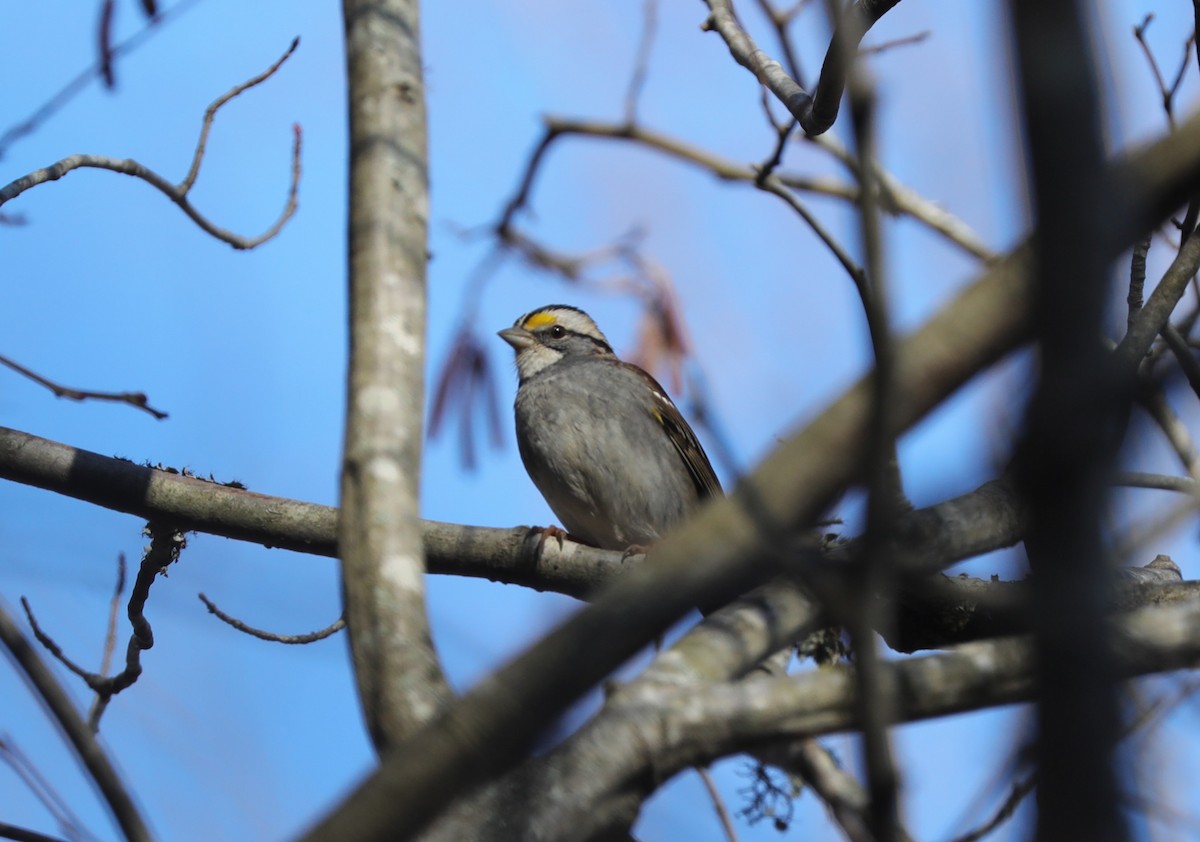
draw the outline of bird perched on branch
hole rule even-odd
[[[659,383],[641,368],[619,360],[602,332],[585,312],[569,305],[548,305],[521,316],[512,327],[498,333],[515,350],[519,384],[515,403],[516,429],[520,453],[529,476],[572,537],[603,549],[626,550],[652,545],[707,497],[723,493],[709,460],[693,431]]]

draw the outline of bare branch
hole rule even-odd
[[[1138,399],[1141,405],[1162,431],[1178,458],[1182,466],[1192,479],[1200,481],[1200,451],[1198,451],[1187,427],[1171,407],[1161,385],[1143,380],[1140,385]]]
[[[813,95],[808,94],[775,60],[766,55],[740,25],[733,10],[731,0],[706,0],[711,14],[702,26],[704,30],[718,32],[727,45],[735,61],[747,69],[782,102],[808,135],[824,133],[835,121],[844,87],[847,68],[852,57],[846,52],[855,48],[872,25],[900,0],[857,0],[841,17],[833,35],[818,84]]]
[[[0,605],[0,639],[15,664],[20,668],[45,704],[82,764],[96,784],[109,810],[127,838],[133,842],[149,842],[152,838],[150,832],[116,770],[84,721],[74,707],[65,691],[22,634],[7,611]]]
[[[795,124],[793,120],[776,127],[776,141],[772,152],[768,159],[757,168],[758,174],[755,180],[756,185],[761,186],[764,181],[773,174],[781,163],[787,140]]]
[[[43,631],[39,625],[27,599],[22,597],[20,601],[36,640],[57,660],[72,673],[86,681],[92,680],[93,674],[83,668],[67,657],[57,642]]]
[[[418,3],[414,0],[347,0],[343,3],[347,63],[350,146],[348,226],[350,337],[346,429],[342,461],[338,531],[345,610],[358,693],[372,741],[380,754],[392,748],[433,718],[453,695],[434,650],[425,609],[425,564],[419,510],[424,385],[428,192],[427,131]]]
[[[877,597],[895,591],[896,575],[891,545],[899,511],[912,508],[904,495],[896,448],[897,431],[893,417],[896,393],[896,363],[885,274],[875,178],[875,94],[872,82],[858,61],[851,59],[848,71],[851,119],[859,160],[856,172],[860,181],[859,221],[868,278],[863,301],[875,364],[872,380],[872,406],[866,446],[868,452],[866,529],[861,542],[862,551],[856,562],[865,587],[848,626],[855,650],[858,715],[863,727],[861,753],[865,764],[870,801],[867,815],[869,828],[878,842],[899,842],[899,774],[887,726],[894,716],[892,689],[883,683],[875,629],[888,633],[895,615],[892,601]],[[839,48],[849,55],[855,45],[843,42]],[[837,6],[831,3],[828,7],[833,14]],[[844,30],[839,19],[836,32]]]
[[[310,643],[324,639],[345,628],[345,618],[339,618],[326,628],[305,634],[295,635],[287,635],[270,632],[255,628],[223,612],[210,600],[202,592],[197,595],[208,611],[230,626],[253,637],[267,641],[294,645]]]
[[[1036,786],[1037,778],[1036,774],[1030,774],[1020,780],[1013,783],[1011,790],[1008,796],[989,820],[973,830],[955,838],[952,842],[976,842],[988,835],[1006,821],[1010,819],[1022,802],[1033,790]]]
[[[832,234],[808,208],[789,191],[785,189],[780,181],[773,177],[764,180],[760,188],[779,197],[792,208],[818,237],[850,277],[864,305],[870,294],[866,272],[835,239]]]
[[[1191,51],[1196,38],[1194,31],[1185,42],[1182,58],[1172,81],[1168,84],[1161,71],[1158,63],[1145,38],[1145,33],[1154,18],[1154,13],[1148,13],[1139,25],[1133,27],[1134,36],[1141,48],[1157,84],[1163,107],[1169,125],[1174,127],[1174,98],[1181,84],[1191,56]]]
[[[544,156],[544,148],[561,136],[576,135],[629,141],[707,170],[719,179],[752,183],[761,186],[767,167],[745,166],[716,155],[686,142],[638,125],[608,123],[601,121],[551,117],[546,119],[546,133],[528,163],[518,193],[502,218],[511,220],[514,213],[526,204],[535,174]],[[944,209],[925,199],[880,170],[877,175],[878,186],[885,192],[880,204],[888,211],[909,216],[972,256],[986,260],[994,259],[995,255],[966,224]],[[783,187],[846,200],[855,203],[859,202],[859,187],[830,179],[776,171],[774,175]],[[851,160],[847,152],[823,137],[818,145],[846,162]]]
[[[742,617],[756,617],[768,634],[793,635],[800,615],[779,601],[763,601],[764,592],[783,589],[774,582],[705,620],[654,662],[644,675],[610,693],[604,710],[564,744],[466,798],[426,833],[431,842],[457,842],[524,794],[558,787],[581,796],[602,792],[606,801],[641,801],[655,785],[675,771],[736,752],[753,751],[826,733],[862,728],[856,712],[853,666],[832,666],[789,677],[727,682],[723,665],[706,661],[698,637],[718,641],[722,634],[736,639],[726,641],[726,649],[735,649],[742,638]],[[913,721],[1030,698],[1033,691],[1031,646],[1027,640],[1007,638],[957,647],[945,654],[885,663],[884,681],[897,694],[896,721]],[[1169,607],[1161,604],[1121,620],[1123,662],[1138,672],[1187,667],[1200,645],[1193,628],[1200,625],[1200,606],[1193,587],[1188,598]],[[568,827],[581,838],[621,829],[610,811],[582,810],[559,799],[540,799],[517,819],[518,828]],[[678,669],[690,652],[694,659],[693,670]],[[782,793],[777,803],[791,803]]]
[[[636,55],[634,67],[627,90],[625,100],[625,121],[631,124],[635,122],[638,102],[649,71],[649,61],[655,37],[657,26],[658,0],[643,0],[643,21],[642,32]]]
[[[1200,482],[1193,478],[1187,477],[1178,477],[1139,472],[1124,471],[1116,474],[1114,478],[1115,484],[1123,486],[1174,491],[1200,498]]]
[[[186,196],[196,180],[206,149],[208,136],[217,111],[229,101],[271,77],[294,52],[300,44],[300,38],[296,37],[281,57],[265,71],[236,86],[212,102],[205,111],[200,134],[189,171],[177,188],[180,194]]]
[[[1173,311],[1200,265],[1200,237],[1191,237],[1182,247],[1143,307],[1138,313],[1128,331],[1113,353],[1117,365],[1131,376],[1149,350],[1156,336],[1164,330]]]
[[[862,47],[858,52],[859,57],[875,56],[896,48],[918,44],[926,40],[930,36],[930,31],[924,31],[908,36],[898,38],[875,45]]]
[[[263,233],[255,237],[246,237],[217,226],[195,208],[187,197],[203,154],[209,127],[216,109],[228,99],[272,74],[296,47],[297,40],[282,58],[265,73],[225,95],[210,106],[205,118],[191,171],[181,184],[174,185],[161,175],[132,159],[117,159],[105,156],[81,154],[71,155],[48,167],[34,171],[0,188],[0,207],[34,186],[59,179],[71,171],[82,168],[97,168],[132,176],[149,184],[165,195],[205,232],[239,250],[251,249],[273,238],[291,217],[298,206],[298,187],[301,170],[301,130],[298,124],[294,126],[291,181],[285,206],[277,220]]]
[[[866,792],[854,777],[839,765],[829,750],[815,739],[807,738],[790,743],[781,751],[768,753],[775,757],[784,756],[778,760],[800,773],[806,784],[825,802],[826,808],[851,842],[875,842],[876,837],[868,830],[869,799]],[[909,842],[910,836],[898,825],[893,833],[900,839]]]
[[[89,715],[89,725],[93,732],[98,731],[100,719],[113,697],[136,682],[142,671],[140,653],[153,647],[153,635],[150,624],[144,615],[144,607],[155,577],[178,559],[179,553],[186,545],[185,537],[177,529],[151,522],[144,531],[152,539],[143,556],[128,604],[127,612],[132,629],[132,633],[126,649],[125,669],[110,678],[102,672],[94,673],[84,669],[69,659],[55,641],[39,627],[27,600],[23,596],[21,602],[36,638],[57,659],[72,672],[79,676],[97,696]]]
[[[939,234],[969,254],[987,262],[996,258],[996,253],[987,247],[973,230],[966,223],[935,203],[924,198],[883,169],[875,161],[874,181],[881,192],[879,201],[882,209],[888,212],[907,215]],[[814,145],[831,154],[849,170],[856,173],[859,161],[832,135],[823,135],[815,137],[805,135],[801,137],[805,143]],[[856,194],[853,201],[858,201]]]
[[[107,392],[77,389],[60,385],[28,369],[5,356],[0,355],[0,365],[4,365],[54,393],[56,397],[65,398],[77,401],[95,400],[125,403],[149,413],[158,420],[168,418],[167,414],[151,407],[145,394],[140,392]]]
[[[0,135],[0,160],[4,157],[10,146],[18,140],[33,133],[46,120],[62,108],[103,71],[103,62],[97,61],[79,73],[27,118],[11,126]],[[166,11],[149,22],[126,40],[110,47],[109,52],[110,61],[132,52],[155,34],[162,31],[167,23],[174,21],[196,4],[199,0],[179,0]]]
[[[4,822],[0,822],[0,838],[16,840],[19,842],[68,842],[60,837],[54,837],[24,828],[15,826]]]
[[[703,767],[697,767],[696,771],[700,777],[711,800],[728,842],[738,842],[738,836],[727,808],[709,770]]]
[[[705,603],[751,582],[728,577],[766,575],[768,567],[747,571],[748,559],[774,560],[777,556],[758,542],[811,522],[837,490],[862,470],[862,442],[870,388],[862,381],[805,430],[788,440],[729,498],[712,503],[655,549],[655,563],[638,566],[607,590],[604,597],[451,706],[442,718],[410,739],[340,807],[310,832],[307,839],[342,838],[352,830],[363,838],[388,838],[422,827],[455,793],[510,766],[545,722],[580,691],[665,628],[689,606]],[[985,279],[972,286],[921,329],[897,344],[897,427],[903,430],[960,384],[1028,336],[1031,312],[1026,272],[1030,249],[1025,246],[990,267]],[[1115,194],[1123,208],[1111,208],[1120,223],[1097,249],[1109,260],[1172,209],[1200,177],[1200,147],[1187,147],[1180,138],[1200,133],[1200,117],[1173,135],[1113,166],[1131,188]],[[464,748],[482,743],[492,747],[485,759]],[[1150,324],[1152,299],[1138,321]]]
[[[809,0],[800,0],[792,5],[790,9],[778,9],[774,7],[770,0],[757,0],[760,9],[770,22],[775,31],[776,38],[783,55],[787,71],[800,86],[804,87],[803,76],[799,62],[788,33],[788,28],[790,24],[804,7],[808,5]]]
[[[716,722],[727,722],[731,734],[713,735],[716,740],[744,745],[751,741],[807,737],[855,728],[852,667],[839,665],[786,678],[771,678],[687,690],[695,704],[685,713],[689,724],[669,737],[683,744],[700,737],[698,731]],[[899,721],[916,721],[963,710],[1000,705],[1034,698],[1034,659],[1030,640],[1023,638],[1004,638],[961,645],[944,653],[891,662],[884,665],[900,695]],[[1148,608],[1133,613],[1116,622],[1123,675],[1128,677],[1189,668],[1200,653],[1200,605],[1194,600],[1183,604]],[[699,751],[711,757],[712,745]]]
[[[115,87],[115,73],[113,67],[111,44],[111,39],[115,8],[115,0],[102,0],[100,20],[98,25],[99,69],[99,74],[105,87],[111,90]]]
[[[59,829],[64,835],[73,840],[86,838],[87,832],[84,825],[52,782],[39,770],[37,766],[20,748],[8,733],[0,733],[0,756],[35,798],[53,818]],[[40,842],[40,834],[33,834],[31,838]],[[23,836],[12,836],[20,840]]]
[[[105,640],[99,673],[106,676],[111,668],[111,661],[115,647],[117,618],[121,599],[124,589],[126,578],[126,560],[124,552],[118,554],[118,573],[111,600],[107,628],[106,626]]]
[[[351,832],[364,838],[391,838],[418,830],[457,793],[509,767],[558,711],[697,604],[706,604],[748,589],[776,569],[780,559],[774,545],[782,537],[813,522],[831,499],[863,470],[862,442],[869,412],[869,378],[856,385],[806,429],[789,439],[727,498],[715,500],[654,548],[652,562],[635,567],[609,587],[597,600],[449,707],[444,715],[385,757],[379,770],[306,836],[310,840],[344,838]],[[909,426],[964,381],[1024,339],[1027,293],[1023,280],[1024,250],[993,267],[986,279],[966,291],[922,328],[897,344],[897,430]],[[485,757],[467,746],[490,745]]]
[[[187,531],[199,531],[303,553],[337,557],[336,508],[261,494],[79,449],[0,426],[0,477],[42,488],[147,519],[168,521]],[[636,558],[624,559],[622,553],[595,549],[571,542],[542,542],[540,530],[528,527],[500,528],[466,526],[425,520],[420,527],[431,572],[479,577],[563,593],[583,598],[635,563]]]

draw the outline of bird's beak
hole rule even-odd
[[[510,345],[518,353],[534,345],[536,340],[531,332],[523,328],[515,327],[498,331],[498,336]]]

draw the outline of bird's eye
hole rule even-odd
[[[555,325],[550,328],[548,332],[551,337],[555,339],[562,339],[566,334],[566,329],[561,325]]]

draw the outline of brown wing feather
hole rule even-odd
[[[667,433],[669,439],[681,458],[695,486],[699,499],[722,495],[723,491],[710,462],[691,427],[665,391],[651,375],[634,366],[630,365],[650,382],[657,405],[652,413]]]

